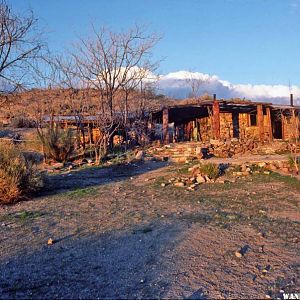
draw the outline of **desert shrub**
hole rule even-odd
[[[10,125],[14,128],[34,128],[35,126],[35,122],[32,120],[24,116],[17,116],[13,118]]]
[[[230,167],[225,170],[225,174],[229,176],[231,176],[236,172],[241,172],[242,170],[242,169],[241,165],[231,165]]]
[[[205,163],[200,166],[200,170],[201,174],[206,175],[211,179],[215,179],[219,177],[220,173],[219,166],[217,164],[211,163]]]
[[[16,148],[17,147],[10,143],[0,144],[0,203],[5,204],[12,203],[23,198],[30,196],[33,192],[37,190],[43,186],[43,177],[40,172],[38,172],[33,163],[25,158],[21,151]]]
[[[57,126],[51,126],[44,132],[39,134],[39,136],[43,145],[45,156],[58,162],[65,162],[69,160],[73,152],[75,147],[73,135],[72,131],[69,129],[61,129]]]
[[[249,166],[249,167],[251,171],[251,172],[255,173],[256,172],[262,172],[266,170],[266,168],[258,165],[257,164],[253,164]]]
[[[297,156],[295,156],[291,154],[289,154],[288,157],[288,163],[290,168],[294,168],[296,167],[300,168],[300,158]]]

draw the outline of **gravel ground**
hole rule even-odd
[[[160,183],[166,181],[178,171],[176,166],[153,162],[133,166],[83,170],[52,176],[47,193],[34,199],[11,206],[0,206],[0,298],[140,298],[239,299],[277,297],[281,289],[291,292],[300,292],[300,204],[299,187],[280,176],[255,176],[228,184],[206,184],[193,192],[171,186],[161,187]],[[236,257],[235,252],[242,248],[247,250],[241,258]],[[46,245],[49,238],[54,240],[53,245]]]

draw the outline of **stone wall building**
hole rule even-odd
[[[208,142],[211,139],[223,139],[221,140],[236,138],[240,140],[252,139],[262,142],[275,139],[284,140],[291,140],[299,137],[299,123],[300,107],[293,106],[293,98],[291,94],[291,105],[275,105],[268,103],[245,101],[236,101],[216,100],[216,96],[213,100],[200,102],[195,105],[182,105],[166,107],[152,114],[152,123],[161,124],[162,129],[160,138],[165,142],[196,141]]]

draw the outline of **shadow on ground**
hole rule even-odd
[[[67,173],[61,174],[51,175],[47,180],[47,184],[45,189],[36,196],[52,195],[59,194],[63,192],[70,191],[81,188],[94,187],[101,186],[101,185],[120,181],[125,180],[131,177],[139,175],[167,166],[168,162],[148,161],[146,162],[141,162],[134,164],[125,164],[107,167],[97,167],[85,168],[72,171]]]
[[[41,249],[33,253],[21,255],[13,258],[9,261],[0,261],[0,298],[114,298],[161,298],[167,295],[171,283],[168,273],[171,267],[166,264],[168,260],[164,258],[178,242],[183,228],[173,224],[160,224],[155,223],[136,227],[131,230],[88,236],[71,236],[62,238],[51,246],[41,244]],[[190,298],[199,298],[199,290]]]

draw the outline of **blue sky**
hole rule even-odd
[[[95,0],[8,0],[12,7],[20,11],[31,8],[40,20],[40,25],[47,29],[47,35],[50,48],[55,51],[61,51],[76,39],[76,35],[87,35],[92,21],[96,25],[107,25],[117,30],[125,29],[136,23],[147,24],[150,30],[162,34],[163,38],[155,49],[155,56],[159,58],[165,58],[160,67],[160,72],[164,74],[180,70],[190,70],[210,74],[215,74],[221,79],[240,84],[282,84],[286,85],[290,82],[296,85],[300,85],[300,0],[150,0],[111,0],[107,1]]]

